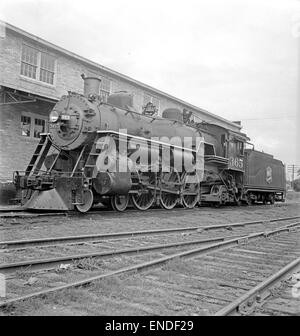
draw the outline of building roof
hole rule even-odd
[[[206,116],[215,120],[218,120],[238,130],[242,128],[242,126],[236,123],[223,118],[210,112],[206,110],[193,105],[187,102],[177,98],[169,94],[154,88],[137,80],[106,67],[90,60],[58,46],[39,37],[23,30],[6,22],[0,20],[0,24],[4,25],[5,28],[10,30],[32,40],[41,44],[48,48],[52,49],[87,65],[91,66],[100,70],[112,76],[117,77],[130,83],[140,87],[146,90],[174,101],[183,105],[188,108],[200,113]]]

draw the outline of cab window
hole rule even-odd
[[[241,141],[231,141],[229,144],[229,151],[232,155],[234,154],[242,156],[244,155],[244,143]]]
[[[204,146],[204,155],[211,155],[215,156],[215,149],[213,145],[211,144],[205,143]]]
[[[237,154],[242,156],[243,154],[244,156],[244,143],[241,141],[237,141]]]

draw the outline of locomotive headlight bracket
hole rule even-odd
[[[56,110],[52,110],[49,116],[49,121],[53,123],[57,122],[59,118],[59,114]]]

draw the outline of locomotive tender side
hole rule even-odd
[[[274,159],[272,155],[254,150],[246,150],[246,159],[247,163],[246,168],[244,182],[245,193],[247,193],[252,202],[257,201],[274,203],[275,200],[280,201],[284,201],[286,190],[286,186],[285,169],[284,165],[280,160]]]

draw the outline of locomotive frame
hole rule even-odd
[[[92,146],[81,148],[75,164],[70,171],[55,171],[55,165],[61,155],[65,155],[64,151],[60,148],[46,171],[40,170],[51,147],[57,148],[48,133],[41,134],[41,140],[27,168],[22,175],[16,171],[14,175],[14,182],[18,189],[22,205],[27,209],[71,210],[75,207],[79,212],[86,212],[91,208],[95,201],[104,202],[109,195],[112,208],[119,211],[124,211],[129,203],[129,195],[133,206],[139,210],[146,210],[155,204],[159,204],[166,209],[173,209],[177,204],[181,204],[188,208],[194,207],[199,200],[199,183],[189,182],[187,177],[195,175],[187,172],[177,172],[173,169],[162,169],[162,154],[164,148],[168,148],[172,152],[177,151],[189,153],[195,158],[199,149],[195,150],[145,138],[108,130],[106,131],[97,131]],[[138,140],[139,144],[144,143],[145,146],[156,149],[159,153],[157,167],[140,167],[131,172],[115,172],[97,171],[97,160],[101,154],[103,148],[98,148],[97,145],[102,136],[117,137],[119,141],[128,143],[128,139]],[[84,154],[88,154],[81,169],[80,161]],[[103,185],[111,183],[110,188],[104,189]],[[102,178],[97,178],[99,174]]]

